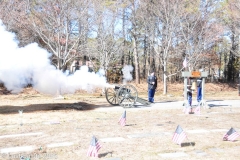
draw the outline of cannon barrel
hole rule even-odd
[[[116,86],[113,88],[118,90],[120,87],[118,86]]]
[[[118,90],[121,88],[122,91],[125,91],[130,92],[131,90],[127,88],[123,87],[122,88],[118,86],[113,87],[115,88],[113,89]]]

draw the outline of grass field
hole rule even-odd
[[[233,142],[225,141],[222,140],[224,134],[233,126],[240,134],[240,105],[232,107],[222,105],[224,100],[239,99],[238,90],[229,86],[206,84],[206,100],[219,100],[219,107],[212,107],[209,109],[202,109],[200,115],[191,114],[187,115],[177,106],[170,109],[161,106],[161,102],[172,101],[183,101],[181,84],[170,85],[168,95],[162,95],[160,88],[156,94],[156,105],[161,107],[147,107],[126,109],[127,113],[127,125],[123,127],[117,123],[124,110],[124,109],[118,106],[112,106],[108,104],[104,96],[101,96],[101,92],[97,91],[93,93],[84,93],[80,91],[73,95],[64,95],[65,99],[56,99],[50,96],[39,94],[31,88],[26,88],[22,93],[16,94],[4,93],[3,88],[0,98],[0,159],[19,159],[20,155],[28,156],[31,155],[31,159],[58,159],[60,160],[71,159],[75,160],[96,159],[87,157],[86,155],[92,136],[95,135],[103,147],[99,151],[99,159],[144,160],[171,159],[237,159],[240,155],[240,138]],[[188,138],[183,142],[194,142],[195,146],[190,146],[182,147],[172,142],[172,137],[177,125],[181,125]],[[147,99],[147,94],[145,90],[146,84],[135,85],[139,93],[139,97]],[[23,110],[22,117],[18,112],[18,110]],[[174,158],[168,157],[171,156],[177,156]]]

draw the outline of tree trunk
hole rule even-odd
[[[61,70],[61,63],[62,65],[61,61],[62,63],[61,59],[61,55],[60,50],[61,49],[57,48],[57,55],[58,53],[57,60],[57,69],[60,70]]]
[[[143,61],[143,78],[147,77],[147,65],[146,67],[147,61],[147,46],[146,42],[147,44],[146,40],[147,42],[146,37],[145,35],[144,42],[144,48]]]
[[[163,79],[164,85],[163,83],[164,87],[163,94],[166,95],[167,93],[167,63],[165,58],[164,60],[163,64],[164,62],[163,69],[164,69],[163,74]]]
[[[122,67],[125,63],[126,65],[126,59],[125,61],[126,56],[125,55],[126,43],[125,36],[126,38],[125,27],[125,20],[126,22],[125,17],[125,7],[123,10],[122,20],[123,20],[122,28],[123,38],[123,44],[122,57],[121,61]],[[127,64],[129,64],[128,62]]]
[[[149,72],[151,68],[151,47],[148,47],[148,53],[147,60],[148,72]],[[148,74],[149,74],[150,73],[148,73]]]
[[[235,57],[234,53],[237,53],[238,47],[237,49],[238,39],[237,37],[239,36],[236,36],[236,32],[234,28],[232,28],[232,33],[231,42],[232,44],[230,52],[228,64],[228,68],[227,72],[228,74],[227,78],[228,82],[234,82],[235,80],[236,68],[234,66],[236,60]]]
[[[133,52],[134,56],[135,70],[135,82],[138,84],[140,84],[139,69],[139,62],[137,50],[136,40],[134,36],[133,38]]]

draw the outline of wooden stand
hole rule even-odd
[[[202,99],[199,103],[199,104],[202,108],[204,106],[206,107],[207,105],[205,100],[204,99],[205,83],[205,79],[208,75],[208,72],[201,72],[195,71],[189,72],[185,71],[187,72],[182,72],[182,77],[184,77],[184,100],[183,105],[184,107],[188,107],[187,92],[187,79],[190,78],[202,78]]]

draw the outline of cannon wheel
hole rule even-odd
[[[117,95],[117,91],[119,91],[113,88],[105,88],[105,93],[106,99],[111,105],[116,106],[118,105]]]
[[[118,90],[117,95],[118,104],[125,108],[127,108],[132,107],[135,103],[138,97],[138,94],[136,88],[132,85],[129,84],[121,86]]]

